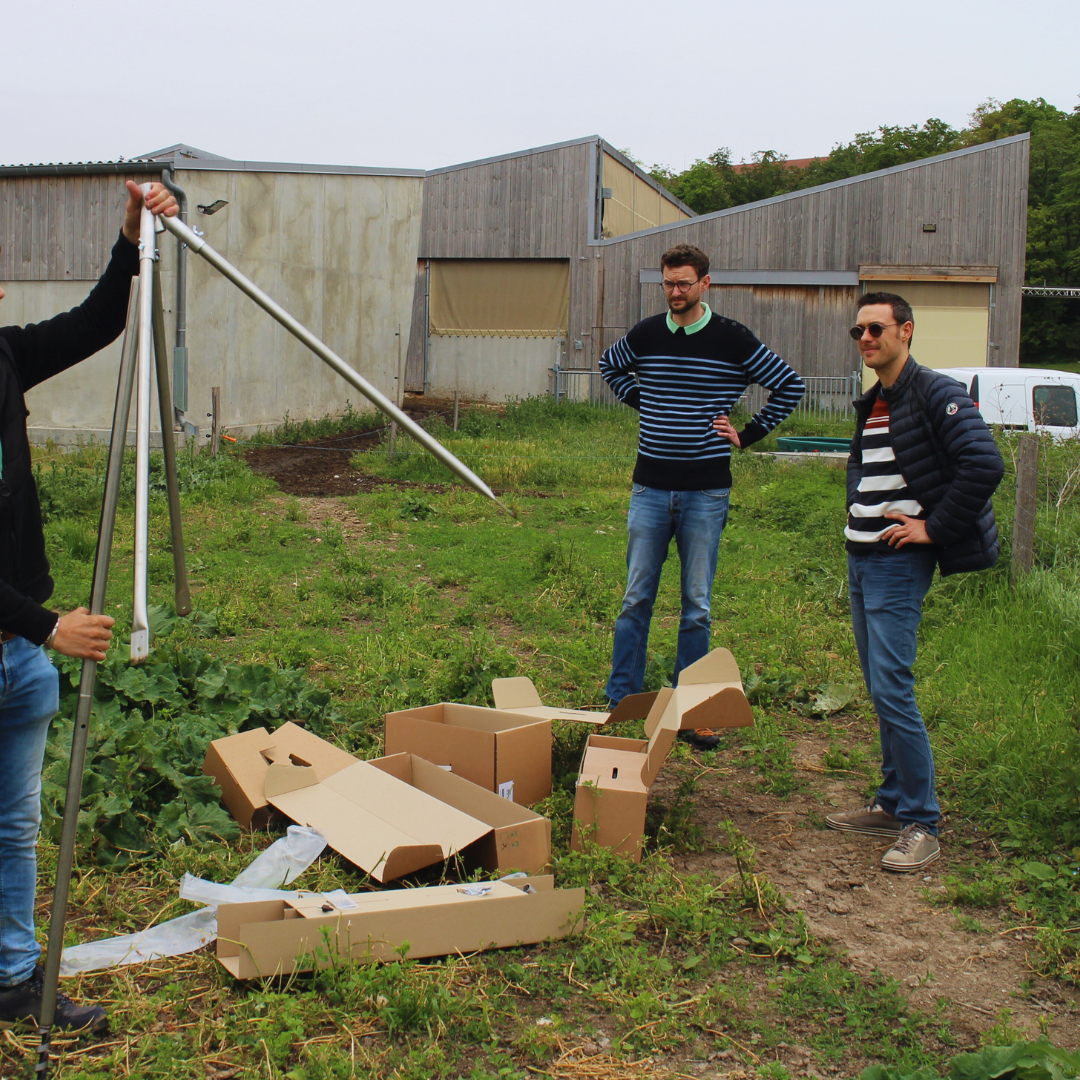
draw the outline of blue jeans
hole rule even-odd
[[[628,584],[615,627],[612,670],[607,686],[607,698],[616,703],[629,694],[642,692],[650,623],[662,569],[673,536],[680,556],[682,605],[674,678],[676,686],[680,671],[709,652],[711,590],[717,563],[719,542],[728,516],[729,488],[700,491],[669,491],[633,485],[628,518],[629,541],[627,550]]]
[[[36,845],[41,815],[41,770],[50,721],[59,708],[58,675],[44,649],[19,636],[0,646],[0,986],[11,986],[30,977],[41,951],[34,932],[34,905],[37,883]]]
[[[935,836],[940,812],[935,787],[935,769],[930,741],[915,700],[913,668],[917,649],[917,629],[921,620],[923,600],[931,584],[936,561],[934,551],[909,548],[901,552],[874,552],[848,556],[849,584],[853,630],[864,679],[879,719],[883,779],[875,800],[886,811],[906,823],[917,823]]]

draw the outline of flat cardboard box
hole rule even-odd
[[[544,872],[550,863],[550,821],[416,755],[400,754],[370,761],[354,760],[349,766],[320,781],[314,769],[283,761],[267,767],[264,784],[267,801],[295,822],[311,826],[327,838],[329,846],[379,882],[386,882],[461,854],[467,866],[480,866],[489,871]]]
[[[681,672],[678,687],[661,689],[645,723],[646,740],[617,738],[596,734],[588,736],[576,789],[572,849],[581,850],[583,837],[640,861],[648,794],[680,730],[750,726],[753,722],[752,711],[744,694],[737,664],[728,649],[717,649]]]
[[[457,954],[535,943],[579,933],[583,925],[584,889],[556,890],[550,877],[471,885],[453,885],[356,894],[348,898],[355,907],[325,911],[326,899],[322,896],[218,906],[217,956],[222,965],[237,978],[269,977],[326,966],[345,960],[366,963]]]
[[[462,704],[442,703],[435,705],[388,713],[385,717],[385,755],[412,752],[439,766],[449,766],[453,773],[522,805],[532,805],[551,794],[551,724],[549,720],[519,713]]]
[[[356,761],[355,757],[325,741],[297,725],[287,722],[272,733],[261,727],[211,742],[204,761],[204,773],[213,777],[221,788],[223,803],[237,822],[249,830],[265,828],[273,813],[264,795],[264,778],[269,765],[278,762],[291,762],[312,767],[318,780],[323,780]]]
[[[492,693],[496,709],[553,721],[569,721],[601,726],[626,720],[633,720],[646,718],[656,698],[656,692],[628,695],[611,712],[565,709],[544,705],[532,680],[526,676],[492,680]]]

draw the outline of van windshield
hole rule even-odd
[[[1078,423],[1078,413],[1075,391],[1070,387],[1064,386],[1042,385],[1033,388],[1032,394],[1033,416],[1037,425],[1059,427],[1076,427]]]

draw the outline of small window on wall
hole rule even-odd
[[[1033,415],[1037,425],[1060,427],[1076,427],[1078,423],[1078,413],[1075,393],[1072,388],[1065,386],[1044,385],[1033,387]]]

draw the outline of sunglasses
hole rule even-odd
[[[881,337],[885,328],[900,325],[895,323],[891,324],[883,324],[876,322],[871,322],[864,327],[856,325],[849,328],[849,333],[853,340],[858,341],[863,337],[864,333],[868,332],[872,338],[877,339]]]

